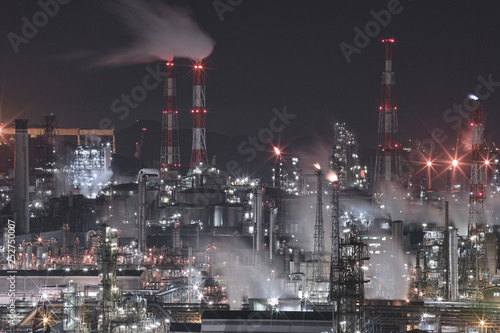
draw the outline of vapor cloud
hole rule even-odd
[[[198,62],[210,55],[213,50],[215,42],[194,20],[191,14],[184,8],[169,6],[158,0],[145,1],[127,0],[118,0],[108,7],[125,26],[134,40],[129,46],[114,51],[98,61],[98,65],[120,65],[151,62],[159,60],[170,60],[174,57],[189,58]]]

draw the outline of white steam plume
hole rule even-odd
[[[204,58],[210,55],[213,50],[215,43],[207,33],[201,29],[187,10],[182,8],[169,6],[158,0],[145,1],[127,0],[119,0],[110,5],[111,9],[130,31],[134,41],[131,45],[123,49],[117,50],[98,61],[102,65],[117,65],[152,62],[159,60],[170,60],[174,57],[189,58],[199,62]]]

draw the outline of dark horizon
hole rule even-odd
[[[396,101],[399,112],[400,144],[407,144],[409,139],[430,139],[437,131],[447,149],[453,147],[457,136],[465,140],[468,135],[467,127],[469,112],[460,108],[468,94],[479,92],[488,97],[484,102],[487,141],[500,142],[497,132],[500,115],[494,111],[500,106],[500,94],[495,91],[500,85],[500,75],[494,70],[500,49],[495,36],[499,23],[495,15],[498,5],[484,1],[469,3],[418,1],[378,1],[367,4],[319,1],[312,5],[303,1],[243,2],[229,10],[214,7],[217,2],[187,1],[165,1],[171,5],[176,5],[191,11],[193,19],[216,44],[212,54],[204,60],[207,75],[206,88],[208,113],[206,130],[230,136],[242,134],[255,135],[269,123],[273,109],[287,108],[288,112],[298,116],[279,134],[287,140],[303,136],[329,137],[334,121],[346,122],[348,128],[357,133],[360,145],[371,150],[376,144],[381,74],[384,68],[384,47],[380,40],[389,36],[396,39],[393,55],[393,68],[396,78]],[[112,103],[123,94],[128,94],[156,67],[156,62],[118,66],[90,67],[95,57],[104,56],[131,43],[131,35],[105,5],[95,0],[79,3],[61,1],[57,13],[26,42],[17,45],[17,53],[8,37],[9,32],[22,35],[23,17],[31,21],[34,14],[42,10],[37,2],[24,3],[8,0],[0,4],[3,13],[8,13],[0,25],[4,36],[0,50],[0,107],[0,122],[5,123],[19,117],[28,118],[31,124],[39,123],[44,113],[55,113],[60,127],[100,128],[104,124],[119,131],[130,126],[139,118],[160,121],[163,88],[155,88],[125,116],[112,110]],[[191,128],[191,59],[175,59],[180,128]]]

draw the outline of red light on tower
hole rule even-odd
[[[391,38],[381,40],[385,45],[385,69],[382,75],[382,86],[381,101],[379,105],[378,138],[378,146],[375,164],[373,193],[375,201],[379,201],[387,190],[394,188],[394,184],[400,184],[402,179],[401,175],[400,152],[398,136],[398,111],[395,102],[394,93],[395,75],[392,69],[392,48],[395,40]]]
[[[164,96],[162,118],[161,146],[160,159],[160,177],[162,180],[173,179],[177,179],[178,170],[177,170],[180,165],[180,154],[178,130],[178,113],[176,110],[176,85],[174,73],[174,65],[173,61],[165,61],[165,67],[166,75],[164,83]]]

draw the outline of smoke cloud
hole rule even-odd
[[[174,57],[189,58],[199,62],[204,58],[210,55],[213,50],[215,43],[211,37],[196,23],[188,10],[178,7],[169,6],[158,0],[147,1],[125,0],[119,0],[110,5],[110,9],[129,30],[134,42],[127,47],[113,52],[99,61],[99,65],[120,65],[151,62],[161,60],[170,60]]]

